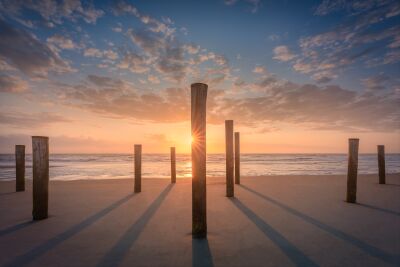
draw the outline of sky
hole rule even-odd
[[[171,0],[100,1],[0,0],[0,153],[13,153],[15,144],[25,144],[30,152],[31,135],[50,136],[50,153],[132,153],[134,144],[143,144],[143,153],[169,153],[169,146],[176,146],[178,153],[190,153],[190,84],[200,82],[208,84],[207,113],[207,152],[220,153],[225,151],[224,120],[234,119],[234,130],[241,132],[241,152],[246,153],[347,153],[349,138],[360,138],[360,153],[375,153],[377,144],[384,144],[387,152],[400,152],[400,2],[395,0],[333,0],[311,1],[223,0],[188,1]]]

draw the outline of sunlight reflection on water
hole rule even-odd
[[[243,176],[276,175],[298,175],[309,174],[313,175],[332,174],[345,174],[347,170],[347,155],[343,154],[241,154],[241,172]],[[133,156],[125,154],[105,155],[51,154],[50,159],[50,176],[52,180],[100,179],[133,178]],[[142,163],[142,177],[147,178],[170,178],[170,161],[169,154],[143,154]],[[225,176],[225,154],[208,154],[207,159],[207,176]],[[0,179],[6,180],[15,179],[14,154],[2,154],[0,158]],[[360,154],[359,159],[359,174],[365,174],[377,173],[377,161],[376,154]],[[176,160],[177,178],[191,177],[191,161],[190,154],[177,154]],[[388,173],[400,173],[400,154],[386,154],[386,168]],[[31,165],[31,155],[26,156],[26,176],[29,180],[32,176]]]

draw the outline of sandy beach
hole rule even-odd
[[[0,266],[6,266],[400,266],[400,174],[387,176],[387,185],[378,185],[376,175],[359,175],[357,204],[345,203],[346,179],[345,175],[331,176],[289,176],[243,177],[241,186],[235,186],[235,199],[225,197],[225,178],[207,178],[208,240],[191,240],[191,179],[179,179],[175,185],[171,185],[168,179],[143,179],[141,193],[133,195],[133,180],[50,181],[49,219],[36,222],[31,221],[32,196],[30,180],[25,192],[14,193],[14,182],[0,182]]]

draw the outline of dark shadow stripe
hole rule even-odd
[[[37,258],[41,256],[51,249],[55,247],[91,225],[131,198],[135,195],[130,194],[114,203],[97,213],[89,217],[80,223],[72,227],[58,235],[41,244],[24,254],[17,257],[12,261],[4,266],[22,266],[28,264]]]
[[[319,228],[333,235],[338,238],[347,242],[355,246],[366,253],[373,257],[377,258],[388,263],[396,265],[400,265],[400,256],[388,253],[384,251],[350,235],[342,231],[321,222],[288,206],[272,198],[266,196],[244,185],[239,185],[244,189],[258,196],[263,199],[272,203],[280,207],[290,213]]]
[[[212,267],[214,266],[211,252],[209,246],[208,240],[206,239],[194,239],[193,237],[192,242],[192,267]]]
[[[246,215],[266,236],[279,247],[284,254],[297,266],[308,267],[315,267],[320,265],[315,263],[310,259],[295,246],[291,243],[282,235],[271,226],[262,219],[247,207],[243,203],[237,199],[230,199],[234,205]]]
[[[367,208],[375,210],[386,213],[398,216],[400,216],[400,212],[398,212],[382,208],[367,204],[360,203],[356,203],[356,205],[357,205]]]
[[[128,229],[111,249],[100,261],[96,266],[116,266],[120,265],[129,250],[138,238],[144,228],[150,220],[162,203],[172,188],[173,184],[169,184],[161,193],[150,205],[147,209],[135,223]]]
[[[0,237],[4,236],[5,235],[10,234],[14,232],[36,223],[35,221],[25,221],[27,222],[23,222],[16,225],[11,226],[7,228],[0,230]]]

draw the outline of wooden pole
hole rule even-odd
[[[142,145],[138,144],[135,144],[134,147],[134,167],[135,171],[134,188],[134,192],[137,193],[141,192],[141,167]]]
[[[233,197],[234,195],[234,160],[233,139],[233,120],[225,120],[225,128],[226,150],[226,196],[229,197]]]
[[[33,210],[32,212],[33,220],[40,220],[48,218],[48,197],[49,175],[49,138],[42,136],[32,136],[32,160],[33,182]]]
[[[176,158],[175,147],[171,147],[170,149],[171,163],[171,183],[176,183]]]
[[[235,170],[235,184],[240,184],[240,134],[239,132],[235,132],[235,136],[234,134],[235,140],[235,164],[234,162]]]
[[[193,139],[191,148],[192,152],[192,234],[193,238],[205,238],[207,234],[206,202],[206,105],[208,85],[200,83],[195,83],[191,85],[191,129],[192,139]]]
[[[379,177],[379,184],[385,184],[386,182],[385,162],[385,154],[384,145],[378,145],[377,147],[378,155],[378,159]]]
[[[348,164],[347,185],[347,202],[352,203],[356,203],[357,181],[358,156],[359,140],[354,138],[353,139],[349,139],[349,145]]]
[[[25,145],[16,145],[15,148],[15,153],[16,173],[16,192],[25,191]]]

